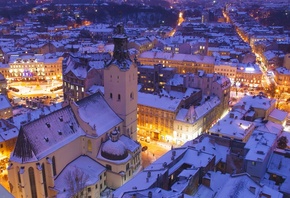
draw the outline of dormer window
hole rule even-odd
[[[46,125],[49,129],[51,125],[50,124],[50,123],[47,122]]]
[[[73,123],[70,123],[70,127],[73,131]]]

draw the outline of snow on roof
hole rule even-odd
[[[184,192],[185,189],[189,186],[191,181],[191,177],[197,174],[198,174],[199,170],[198,168],[193,168],[195,169],[186,169],[182,170],[182,172],[177,176],[178,178],[178,182],[176,182],[172,185],[170,189],[175,192]]]
[[[114,192],[114,197],[121,197],[126,192],[132,191],[136,191],[151,188],[157,182],[157,178],[162,177],[165,173],[170,175],[177,171],[185,164],[191,166],[192,170],[191,172],[182,172],[179,176],[186,176],[186,173],[191,174],[197,171],[199,167],[203,167],[207,166],[208,162],[213,159],[214,155],[199,151],[198,151],[190,147],[183,147],[179,148],[173,149],[166,153],[130,180],[122,186],[115,191]],[[175,185],[176,188],[183,187]],[[189,174],[187,177],[190,177]]]
[[[120,198],[122,197],[124,193],[132,191],[141,190],[145,190],[149,188],[155,184],[157,179],[160,176],[158,175],[163,175],[166,171],[165,169],[162,169],[158,170],[150,171],[150,177],[148,178],[148,173],[149,171],[144,170],[128,181],[119,188],[117,189],[113,192],[114,196],[114,198]],[[146,177],[147,178],[149,179],[147,181]]]
[[[266,97],[262,96],[245,96],[234,106],[243,106],[244,104],[245,110],[249,110],[250,108],[251,107],[261,109],[267,110],[277,101],[274,99],[270,99]]]
[[[89,125],[95,130],[96,130],[96,134],[99,136],[113,128],[119,124],[123,121],[110,107],[103,97],[102,97],[100,93],[99,92],[97,93],[92,95],[85,98],[84,99],[77,102],[78,107],[78,111],[81,119]]]
[[[270,151],[272,146],[275,142],[277,137],[277,135],[275,134],[264,132],[262,132],[255,130],[252,134],[245,146],[244,148],[249,150],[246,156],[245,155],[245,160],[261,162],[263,162]]]
[[[220,100],[217,96],[211,96],[209,100],[205,101],[204,103],[199,106],[195,107],[195,111],[196,113],[197,119],[202,118],[206,113],[210,111],[215,107],[220,104],[221,101]]]
[[[68,194],[69,192],[69,187],[68,174],[72,174],[72,177],[79,171],[79,172],[84,174],[83,178],[85,178],[85,187],[88,186],[96,184],[99,180],[101,174],[103,174],[106,170],[106,168],[97,162],[90,158],[86,156],[80,156],[66,166],[65,167],[58,176],[55,180],[55,184],[54,189],[59,192],[58,193],[56,197],[59,198],[65,198],[69,196]],[[70,179],[74,179],[75,178],[70,178]]]
[[[16,144],[15,149],[10,159],[16,161],[21,160],[21,163],[37,160],[41,159],[46,156],[74,140],[80,136],[85,134],[82,128],[78,127],[78,123],[70,107],[68,106],[39,119],[29,123],[22,126],[22,130],[21,128],[19,134]],[[26,152],[22,151],[26,149]]]
[[[134,190],[133,192],[129,192],[129,191],[123,194],[122,198],[131,198],[135,196],[137,198],[137,197],[139,198],[143,197],[142,198],[148,197],[148,194],[151,193],[152,197],[173,198],[181,197],[184,198],[190,198],[191,196],[185,194],[180,191],[168,190],[163,190],[165,189],[154,187],[156,188],[152,188],[143,190]]]
[[[169,85],[175,85],[173,86],[183,85],[184,78],[182,74],[176,74],[172,77],[174,78],[172,78],[166,83]]]
[[[89,61],[89,66],[96,69],[103,69],[105,65],[105,62],[103,61]]]
[[[269,117],[271,117],[277,120],[282,121],[286,120],[288,113],[282,110],[276,109],[274,109],[269,115]]]
[[[3,142],[17,137],[19,132],[19,130],[13,125],[8,122],[9,121],[3,120],[1,118],[0,123],[0,142]]]
[[[220,198],[228,197],[243,198],[245,197],[252,198],[258,197],[261,192],[272,197],[282,198],[284,196],[279,191],[268,188],[264,188],[264,187],[258,184],[253,180],[252,180],[250,176],[246,174],[237,174],[235,175],[223,174],[220,172],[216,172],[210,171],[205,175],[210,181],[210,185],[209,187],[202,185],[199,188],[197,192],[193,197],[195,198],[200,197],[206,197],[206,195],[212,194],[208,191],[212,191],[215,197]],[[205,188],[209,189],[204,192],[207,194],[204,194],[202,190],[206,189]]]
[[[177,111],[180,104],[181,103],[181,99],[175,99],[167,97],[144,93],[138,92],[138,104],[141,105],[152,107],[169,111],[173,112]]]
[[[0,94],[0,110],[3,110],[8,108],[12,108],[12,105],[10,103],[8,98],[6,98],[8,97],[2,94]]]
[[[229,147],[221,144],[210,136],[206,135],[202,136],[201,136],[194,140],[191,140],[185,143],[182,147],[186,147],[188,146],[193,147],[197,150],[201,150],[207,153],[208,153],[212,154],[216,156],[215,163],[216,164],[221,161],[224,162],[226,162],[227,155],[231,152],[230,151]]]
[[[9,194],[9,190],[8,192],[0,183],[0,192],[1,198],[14,198],[14,197],[10,192]]]
[[[45,106],[43,107],[32,111],[28,110],[26,112],[16,116],[13,116],[13,117],[8,120],[13,124],[14,124],[19,130],[21,125],[32,121],[38,119],[43,116],[47,115],[53,112],[62,108],[62,103],[57,103],[49,106]],[[26,110],[25,108],[24,110]]]
[[[146,51],[141,54],[140,54],[139,58],[150,58],[161,59],[178,61],[182,61],[182,62],[186,61],[191,62],[195,62],[200,63],[200,62],[204,63],[213,64],[215,63],[215,58],[211,56],[192,55],[190,54],[176,54],[161,52]]]
[[[283,177],[284,178],[290,178],[290,158],[288,158],[280,154],[274,152],[271,156],[270,161],[269,159],[268,169],[267,171],[272,174],[275,174]],[[290,191],[290,187],[289,185],[289,189]]]
[[[139,143],[124,135],[121,135],[119,138],[120,141],[123,142],[124,146],[125,144],[126,149],[127,149],[131,152],[135,152],[139,147],[140,149],[140,143]]]
[[[102,153],[103,148],[104,144],[103,143],[100,150],[99,148],[99,151],[97,155],[97,158],[98,160],[110,162],[116,164],[124,164],[128,162],[132,159],[132,155],[130,154],[129,154],[123,159],[110,159],[103,157],[101,153]],[[110,146],[106,146],[106,148],[104,148],[111,152],[114,152],[110,154],[117,155],[121,154],[121,152],[117,153],[115,153],[117,144],[118,144],[120,143],[109,142],[114,144],[110,144],[115,147],[111,149],[108,147]],[[122,151],[124,151],[123,149]]]
[[[271,51],[267,51],[263,53],[264,57],[268,60],[270,60],[274,58],[275,58],[276,55],[274,55],[276,54]]]
[[[280,185],[280,190],[281,192],[290,193],[290,159],[280,154],[274,153],[273,153],[271,157],[269,162],[267,171],[272,174],[278,175],[284,177],[282,178],[286,178],[284,182]]]
[[[273,133],[273,134],[280,135],[283,129],[283,126],[279,124],[275,123],[271,121],[267,121],[267,123],[263,123],[263,122],[260,124],[257,125],[259,126],[255,129],[258,131]]]
[[[224,118],[220,120],[214,125],[214,126],[209,129],[209,133],[218,134],[228,137],[243,141],[245,141],[245,138],[249,136],[250,132],[251,134],[254,128],[254,124],[251,122],[243,120],[241,120],[233,118]]]
[[[275,71],[276,71],[280,74],[290,75],[290,70],[284,67],[278,67],[280,68],[276,68]]]

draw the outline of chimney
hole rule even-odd
[[[255,196],[256,188],[257,187],[250,186],[250,189],[249,187],[250,192],[254,194]]]
[[[209,173],[207,173],[202,179],[202,184],[207,187],[210,188],[211,180],[210,176],[211,178],[211,174]]]
[[[148,198],[152,198],[152,192],[150,190],[148,193]]]

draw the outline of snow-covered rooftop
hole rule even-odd
[[[73,180],[75,180],[75,176],[79,176],[83,181],[80,182],[84,182],[84,187],[96,184],[99,180],[101,174],[103,174],[106,170],[106,168],[97,162],[90,158],[86,156],[81,156],[76,159],[67,165],[61,172],[55,180],[55,184],[54,189],[59,192],[58,193],[56,197],[59,198],[65,198],[71,196],[70,191],[71,190],[69,185],[72,181],[76,186],[78,184]],[[75,174],[79,174],[80,175],[75,175]]]
[[[181,99],[174,99],[169,97],[161,96],[150,94],[139,92],[138,93],[138,104],[141,105],[157,108],[173,112],[177,111],[180,105],[181,101]]]

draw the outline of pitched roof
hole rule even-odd
[[[10,159],[22,163],[36,161],[43,158],[79,137],[86,134],[79,123],[80,122],[84,122],[91,126],[99,136],[117,125],[123,121],[110,107],[100,93],[98,92],[77,102],[77,110],[75,111],[72,105],[60,109],[41,118],[24,125],[20,129],[14,152],[12,154]]]
[[[65,107],[46,116],[22,126],[20,129],[18,138],[16,144],[15,149],[11,157],[12,160],[19,161],[23,163],[31,161],[36,161],[46,156],[50,153],[56,150],[75,139],[81,135],[85,134],[81,128],[77,127],[78,123],[70,107]]]

